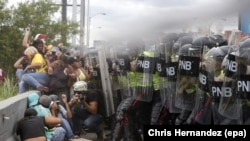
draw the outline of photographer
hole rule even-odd
[[[80,136],[81,132],[80,131],[83,126],[89,130],[89,131],[94,132],[97,134],[98,139],[103,140],[103,130],[100,125],[103,121],[103,107],[101,100],[101,95],[96,91],[87,89],[87,83],[84,81],[79,81],[74,83],[73,87],[74,93],[73,97],[69,103],[68,103],[72,111],[73,116],[72,114],[73,130],[74,134]]]

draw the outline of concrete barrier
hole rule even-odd
[[[0,125],[0,140],[3,141],[19,141],[19,137],[15,134],[16,126],[17,122],[22,118],[23,118],[25,110],[27,107],[27,97],[30,93],[35,92],[39,94],[41,93],[38,91],[28,91],[28,92],[21,94],[15,96],[7,99],[0,102]]]

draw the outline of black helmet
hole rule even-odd
[[[215,42],[213,42],[208,38],[210,37],[201,37],[194,39],[192,43],[192,48],[199,48],[200,49],[206,47],[211,48],[215,46],[214,43]]]
[[[227,54],[228,53],[224,50],[229,49],[229,46],[225,46],[222,48],[218,47],[214,47],[209,50],[205,55],[205,59],[207,57],[212,57],[213,58],[217,61],[222,62],[224,58]]]
[[[215,35],[210,35],[209,38],[213,43],[214,45],[218,47],[219,46],[228,45],[228,41],[225,39],[223,35],[219,34],[213,34]]]
[[[180,45],[181,46],[185,45],[186,44],[192,44],[193,40],[193,37],[189,35],[184,36],[180,37],[177,41]]]
[[[172,43],[174,42],[178,39],[178,35],[175,33],[168,33],[162,37],[161,42],[162,43],[170,43],[168,42]]]
[[[192,46],[192,44],[186,44],[182,46],[181,46],[178,51],[178,55],[185,55],[183,56],[187,55],[185,56],[189,55],[189,48],[193,47]]]
[[[182,46],[177,42],[173,44],[172,50],[173,54],[178,54],[179,48]]]
[[[222,51],[225,55],[231,53],[232,52],[234,47],[233,46],[225,45],[224,46],[220,46],[221,51]]]

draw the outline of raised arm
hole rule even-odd
[[[27,27],[25,30],[25,34],[23,39],[22,41],[22,45],[25,49],[26,48],[29,46],[29,42],[27,41],[29,41],[30,27]]]

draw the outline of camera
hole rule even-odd
[[[84,98],[83,94],[78,94],[80,100],[84,100]]]
[[[83,93],[78,91],[74,91],[74,95],[77,94],[78,94],[78,98],[81,100],[85,99],[84,98],[84,94]]]

